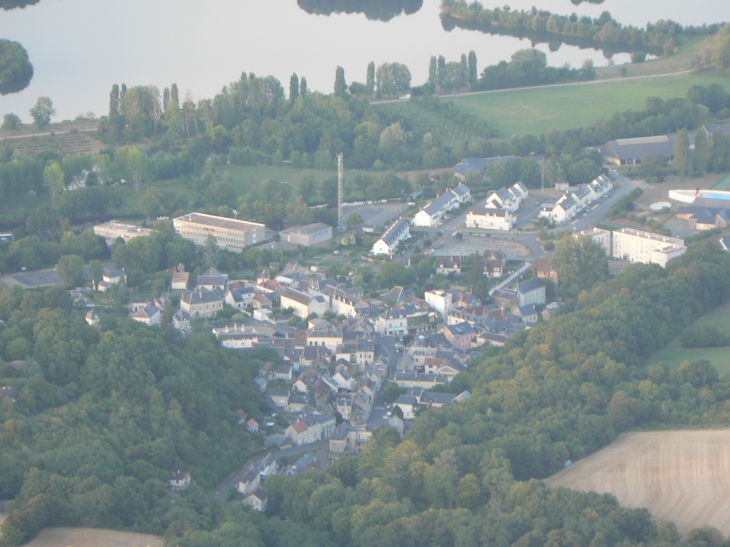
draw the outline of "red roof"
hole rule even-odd
[[[292,428],[298,433],[302,433],[306,431],[308,427],[304,422],[300,421],[297,422],[293,424],[292,423]]]

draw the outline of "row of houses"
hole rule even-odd
[[[400,242],[410,237],[409,225],[407,221],[402,219],[397,219],[376,242],[373,246],[372,249],[373,254],[382,254],[393,255],[397,250]]]
[[[556,224],[563,224],[570,220],[580,211],[584,209],[593,202],[607,194],[613,188],[613,184],[608,177],[601,175],[590,183],[581,185],[577,187],[570,187],[564,188],[563,193],[556,203],[549,203],[542,205],[539,214],[539,218],[545,218]]]
[[[431,202],[422,208],[414,217],[412,222],[414,226],[425,227],[434,227],[440,225],[447,213],[458,208],[463,204],[469,203],[472,199],[470,190],[465,184],[461,184],[453,189],[449,189],[443,194],[438,196]]]

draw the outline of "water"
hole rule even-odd
[[[275,76],[288,88],[289,76],[294,72],[307,78],[310,89],[332,91],[336,65],[344,66],[347,81],[364,81],[367,63],[403,62],[411,69],[414,85],[426,81],[430,56],[443,55],[452,62],[473,48],[477,54],[479,68],[508,59],[515,51],[531,46],[530,41],[459,29],[444,31],[439,17],[441,0],[424,0],[422,8],[413,14],[396,16],[388,22],[369,20],[362,14],[312,15],[299,8],[295,0],[103,0],[41,0],[37,5],[0,13],[0,36],[21,42],[29,52],[36,73],[29,87],[21,93],[0,97],[0,114],[14,112],[29,123],[28,110],[39,96],[51,96],[57,111],[56,121],[92,111],[99,117],[108,111],[108,95],[113,83],[154,84],[161,88],[177,82],[182,97],[189,91],[194,100],[211,97],[243,71]],[[642,26],[662,17],[693,25],[730,20],[729,0],[697,0],[693,3],[659,0],[607,0],[603,5],[574,5],[568,0],[504,0],[514,9],[528,9],[533,5],[559,13],[597,16],[606,9],[620,22]],[[550,53],[546,44],[537,47],[547,53],[550,64],[579,66],[590,57],[598,67],[608,63],[601,52],[563,45],[558,51]],[[614,56],[615,63],[628,62],[627,53]],[[505,4],[485,1],[486,8]]]

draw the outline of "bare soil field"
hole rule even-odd
[[[611,445],[559,472],[545,481],[549,485],[566,487],[578,490],[613,494],[623,506],[631,508],[647,507],[656,519],[675,522],[681,534],[706,525],[714,526],[726,535],[730,534],[730,428],[717,430],[641,432],[624,433]]]
[[[26,545],[26,547],[162,547],[163,541],[161,537],[150,535],[116,531],[103,529],[79,528],[45,528],[36,538]]]

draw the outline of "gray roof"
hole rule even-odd
[[[423,208],[428,214],[433,215],[438,213],[456,196],[450,191],[445,193],[434,199],[432,203]]]
[[[470,190],[467,186],[463,184],[458,184],[460,185],[453,189],[452,190],[457,196],[462,197],[466,195],[466,194],[470,192]]]
[[[518,291],[523,294],[527,293],[540,288],[545,287],[543,279],[538,277],[529,280],[518,284]]]
[[[207,303],[217,302],[222,300],[222,296],[217,291],[205,289],[201,291],[193,291],[184,293],[182,299],[185,302],[192,305]]]
[[[296,227],[283,231],[289,233],[295,233],[308,235],[320,232],[326,230],[332,230],[332,227],[326,224],[322,223],[315,223],[307,225]]]
[[[641,160],[648,154],[653,154],[665,157],[669,159],[674,156],[674,149],[676,141],[676,136],[672,135],[666,135],[655,137],[645,137],[614,140],[607,143],[601,148],[601,153],[607,157],[623,160]]]
[[[471,213],[475,215],[483,216],[504,217],[507,215],[508,211],[507,209],[497,208],[488,208],[480,206],[470,206],[468,209],[468,213]]]
[[[386,244],[391,245],[402,236],[403,233],[407,230],[409,226],[407,220],[399,219],[388,228],[381,238]]]
[[[282,293],[281,297],[285,297],[307,306],[312,302],[312,296],[306,294],[296,290],[287,288]]]

